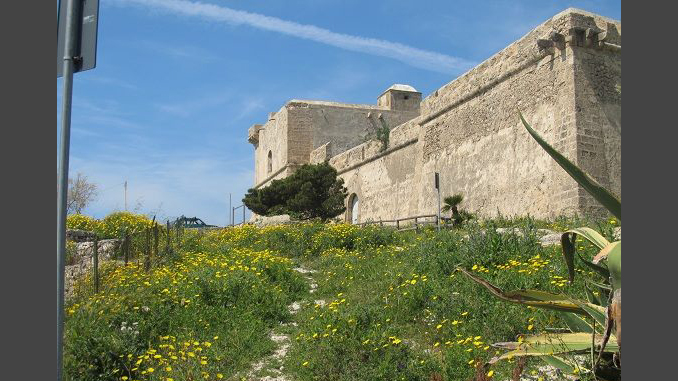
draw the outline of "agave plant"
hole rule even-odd
[[[621,378],[621,241],[610,242],[593,229],[583,227],[566,231],[561,238],[563,256],[568,268],[569,283],[574,282],[576,260],[596,275],[596,279],[585,276],[588,301],[577,300],[567,295],[550,293],[537,290],[522,290],[506,292],[461,267],[457,269],[501,299],[534,307],[559,311],[571,332],[567,333],[540,335],[523,337],[519,342],[496,343],[495,346],[510,350],[502,355],[492,359],[490,363],[517,356],[538,356],[550,364],[568,373],[573,373],[582,367],[562,355],[574,353],[590,353],[593,372],[598,379],[607,380]],[[621,201],[551,146],[530,126],[520,113],[521,121],[529,133],[566,172],[613,215],[621,220]],[[578,235],[600,248],[600,252],[590,261],[582,257],[575,249],[575,242]],[[599,290],[597,294],[592,291],[593,287]],[[604,356],[605,363],[600,363]]]

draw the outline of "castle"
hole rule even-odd
[[[301,164],[328,161],[338,172],[350,194],[344,219],[353,223],[437,213],[438,196],[434,184],[434,173],[439,173],[442,197],[461,192],[465,197],[463,208],[481,215],[531,215],[538,218],[548,218],[560,215],[603,215],[605,210],[561,169],[527,133],[519,119],[518,112],[553,146],[608,189],[621,198],[621,22],[570,7],[558,14],[471,70],[422,99],[422,94],[409,85],[393,85],[379,96],[375,106],[320,101],[290,100],[278,112],[270,113],[265,124],[251,126],[247,138],[255,148],[255,188],[266,187],[272,180],[287,177]]]

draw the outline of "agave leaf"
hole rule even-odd
[[[614,290],[621,289],[621,241],[617,241],[618,244],[613,247],[607,254],[607,264],[609,269],[611,282]]]
[[[568,159],[557,151],[542,138],[525,120],[522,114],[519,112],[522,123],[530,134],[537,142],[572,178],[617,218],[621,221],[621,201],[590,176],[584,172]]]
[[[618,246],[620,247],[621,241],[616,241],[607,245],[593,258],[592,263],[596,264],[600,263],[600,261],[607,259],[608,255],[614,250],[616,250]]]
[[[593,331],[593,327],[581,317],[576,314],[568,312],[562,312],[561,315],[566,324],[571,331],[575,332],[579,332],[592,333]]]
[[[586,227],[578,227],[580,228],[571,229],[563,234],[576,234],[580,235],[595,245],[600,249],[604,248],[611,243],[606,239],[599,233],[593,229]],[[577,237],[573,237],[573,241]]]
[[[515,342],[499,342],[491,344],[492,347],[504,349],[511,350],[517,349],[521,343]]]
[[[612,289],[611,285],[597,282],[589,278],[588,276],[584,275],[585,281],[597,287],[603,291],[607,292],[612,291]]]
[[[567,312],[571,312],[585,315],[589,314],[582,308],[578,302],[571,300],[569,296],[561,294],[554,294],[537,290],[521,290],[506,292],[486,281],[474,275],[459,266],[457,269],[476,282],[482,285],[486,288],[493,294],[503,300],[515,303],[527,305],[535,307]]]
[[[589,284],[597,286],[599,291],[599,295],[594,295],[597,302],[593,303],[603,307],[608,307],[608,300],[611,288],[610,286],[607,286],[590,281],[591,280],[587,279],[585,285],[587,296],[590,291],[592,294],[592,290],[589,289]],[[601,286],[606,286],[602,288]]]
[[[574,259],[576,234],[565,232],[561,237],[561,245],[563,254],[568,270],[568,279],[570,284],[574,281],[575,273]]]
[[[540,335],[528,336],[524,338],[523,343],[533,348],[537,348],[543,345],[549,345],[558,344],[571,346],[575,347],[580,346],[586,346],[582,348],[587,350],[590,346],[592,341],[591,334],[580,332],[570,333],[552,335]],[[618,347],[617,341],[615,337],[611,336],[608,342],[608,352],[616,351]],[[596,346],[600,345],[602,342],[602,337],[598,334],[596,337]]]
[[[573,282],[575,274],[574,258],[577,234],[578,234],[595,245],[600,249],[603,249],[610,244],[603,236],[593,229],[586,227],[581,227],[566,231],[561,238],[561,246],[563,251],[563,255],[568,269],[569,281],[571,283]],[[599,272],[599,269],[595,269]]]
[[[577,253],[578,256],[583,263],[588,267],[596,272],[600,275],[607,281],[609,280],[610,274],[608,269],[598,264],[595,264],[588,260],[584,259],[581,255],[582,254]]]
[[[607,312],[606,308],[601,306],[590,303],[583,303],[575,301],[581,308],[585,310],[587,314],[593,318],[597,323],[601,325],[601,327],[605,327],[607,320]]]
[[[600,298],[593,293],[586,283],[585,283],[584,287],[587,298],[589,302],[590,303],[598,305],[602,305]]]
[[[568,374],[573,374],[576,368],[578,368],[577,364],[570,361],[564,359],[560,357],[546,355],[539,357],[543,360],[548,364],[559,369]]]
[[[591,349],[592,341],[591,333],[572,333],[552,335],[542,335],[525,337],[523,342],[518,344],[517,349],[505,353],[497,358],[494,362],[502,359],[511,358],[517,356],[534,356],[555,355],[564,353],[577,352],[583,353],[587,352]],[[619,348],[616,338],[611,335],[604,352],[617,352]],[[602,345],[602,336],[596,340],[596,346]]]

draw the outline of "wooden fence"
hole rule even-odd
[[[370,225],[378,225],[384,227],[393,227],[399,231],[418,230],[426,226],[439,226],[442,228],[448,228],[452,226],[446,223],[440,224],[436,214],[428,214],[424,215],[420,215],[391,220],[379,220],[364,222],[355,225],[362,227]],[[442,221],[448,221],[450,218],[442,217]]]
[[[115,251],[111,254],[111,259],[117,260],[120,265],[126,266],[132,263],[142,264],[145,271],[149,271],[154,267],[178,253],[184,241],[185,227],[181,226],[171,226],[168,220],[166,226],[161,225],[154,221],[151,227],[135,232],[131,232],[124,230],[119,237],[120,243]],[[94,234],[92,249],[92,286],[95,293],[99,293],[101,286],[100,281],[99,250],[99,242],[102,238]]]

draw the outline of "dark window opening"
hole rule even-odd
[[[267,173],[271,173],[272,171],[272,151],[269,151],[268,155],[267,164]]]

